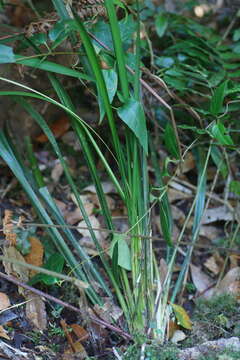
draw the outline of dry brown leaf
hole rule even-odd
[[[179,200],[188,199],[192,197],[192,194],[186,193],[183,192],[172,188],[169,188],[168,192],[168,196],[170,203],[174,201]]]
[[[25,296],[26,300],[31,300],[27,302],[25,312],[26,310],[26,316],[33,326],[39,330],[45,330],[47,327],[47,317],[46,313],[45,304],[41,297],[38,295],[31,292],[25,291]]]
[[[160,261],[159,271],[161,284],[163,286],[165,280],[168,272],[168,266],[164,258],[161,258]]]
[[[183,211],[176,206],[172,205],[171,207],[171,211],[173,219],[177,221],[178,225],[182,225],[184,222],[186,217]]]
[[[81,195],[80,197],[83,204],[86,212],[88,214],[86,215],[91,215],[93,211],[94,207],[94,205],[92,201],[91,196],[87,195]],[[77,207],[78,205],[78,204],[74,194],[71,194],[72,201],[74,202]],[[83,216],[82,217],[83,219]]]
[[[59,162],[61,161],[57,161],[54,166],[51,172],[51,176],[52,180],[56,183],[60,180],[61,175],[62,176],[64,169],[63,171],[63,167],[61,163]]]
[[[17,236],[15,232],[14,232],[12,220],[13,214],[13,212],[9,210],[5,210],[3,222],[3,232],[5,236],[6,242],[11,246],[15,246],[17,241]]]
[[[4,326],[0,325],[0,337],[6,339],[7,340],[11,340],[6,331],[3,327]]]
[[[178,173],[181,171],[181,173],[186,173],[193,169],[194,169],[195,165],[195,160],[191,152],[188,152],[184,158],[184,160],[182,164],[181,165],[181,169],[180,171],[180,167]]]
[[[231,254],[229,257],[230,263],[230,267],[231,269],[238,266],[238,261],[239,263],[240,256],[235,254]]]
[[[83,220],[80,222],[79,222],[77,226],[80,227],[84,228],[83,229],[79,228],[80,229],[77,229],[80,234],[85,238],[87,237],[91,238],[91,236],[89,230],[88,230],[86,222]],[[97,218],[93,215],[91,215],[90,217],[89,215],[89,220],[93,228],[96,229],[100,228],[100,224]],[[96,237],[100,242],[102,240],[102,236],[100,231],[96,230],[94,230]]]
[[[31,249],[30,253],[24,256],[25,261],[29,264],[31,264],[40,267],[42,266],[43,262],[44,249],[42,244],[38,238],[34,237],[29,237],[29,240],[31,245]],[[30,277],[35,275],[37,272],[38,271],[32,270],[30,270]]]
[[[3,263],[5,271],[8,275],[12,275],[20,279],[21,281],[26,282],[29,280],[29,271],[26,267],[8,262],[3,262]],[[16,248],[12,246],[8,247],[5,247],[3,250],[4,255],[8,258],[17,260],[22,262],[25,263],[25,259],[24,258]]]
[[[116,190],[113,184],[114,183],[108,182],[103,182],[101,183],[103,190],[104,194],[116,193]],[[86,187],[83,190],[83,192],[89,192],[97,194],[95,193],[97,193],[96,189],[94,185],[90,185]]]
[[[95,305],[94,306],[94,310],[99,316],[101,318],[107,322],[112,323],[114,319],[114,323],[115,322],[123,315],[123,313],[122,309],[115,305],[113,303],[111,299],[106,298],[103,306]]]
[[[67,116],[64,115],[60,117],[60,118],[53,122],[53,123],[50,127],[55,137],[57,138],[61,137],[64,133],[66,133],[69,128],[70,124]],[[48,141],[48,137],[44,134],[42,134],[37,137],[36,138],[35,140],[40,143],[44,143]]]
[[[11,306],[9,298],[5,293],[1,292],[0,293],[0,311],[5,309]]]
[[[57,199],[54,199],[55,202],[58,208],[61,212],[64,217],[65,215],[65,214],[67,211],[67,204],[66,204],[63,202]]]
[[[228,293],[230,293],[238,298],[239,298],[240,294],[240,267],[236,267],[232,269],[228,271],[228,272],[220,282],[218,286],[219,287],[215,287],[214,292],[217,295]]]
[[[83,218],[81,210],[78,208],[74,209],[76,210],[70,211],[65,213],[64,217],[67,223],[71,225],[73,225],[80,221]]]
[[[200,228],[200,233],[199,231],[200,236],[203,236],[212,241],[216,239],[220,236],[221,236],[222,230],[217,227],[209,225],[202,225]]]
[[[177,343],[182,341],[186,338],[186,334],[181,330],[176,330],[173,335],[171,339],[171,341],[172,343],[177,344]]]
[[[204,273],[196,266],[192,264],[190,264],[191,275],[193,283],[195,286],[198,292],[203,293],[201,297],[205,298],[209,298],[211,297],[213,293],[213,289],[209,287],[212,287],[211,286],[213,283],[212,279]],[[208,288],[210,289],[208,290],[207,290]]]
[[[171,339],[173,336],[175,332],[175,331],[180,329],[180,327],[176,322],[176,321],[171,320],[169,321],[168,330],[168,339]]]
[[[77,337],[78,341],[83,342],[81,341],[86,341],[89,337],[89,333],[81,326],[78,324],[70,324],[69,327],[72,328],[72,329],[74,333]]]
[[[205,267],[209,270],[215,275],[217,275],[221,270],[224,264],[224,259],[220,256],[218,252],[215,252],[213,256],[209,257],[204,264]]]
[[[225,206],[221,206],[215,208],[207,209],[204,213],[202,220],[202,224],[208,224],[217,221],[229,221],[233,220],[233,215]]]

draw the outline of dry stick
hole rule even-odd
[[[4,279],[30,291],[38,295],[56,303],[73,311],[81,314],[82,316],[83,312],[80,309],[72,305],[65,302],[45,293],[26,284],[20,281],[16,278],[10,275],[7,275],[1,272],[0,273],[0,277]],[[132,340],[132,339],[131,335],[126,332],[118,327],[115,326],[103,320],[91,315],[88,315],[90,320],[95,323],[99,325],[107,328],[117,333],[123,337],[128,340]]]
[[[0,260],[2,260],[4,262],[9,262],[9,263],[21,266],[31,270],[37,271],[38,273],[42,273],[47,275],[61,279],[65,281],[71,282],[75,284],[78,288],[87,289],[89,286],[89,284],[80,280],[76,278],[67,276],[60,273],[54,272],[56,271],[51,271],[47,269],[40,267],[27,263],[25,263],[16,259],[12,258],[9,258],[5,256],[0,255]]]

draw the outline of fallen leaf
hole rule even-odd
[[[67,204],[66,204],[63,202],[57,199],[54,199],[54,200],[56,204],[56,205],[61,212],[64,217],[67,212]]]
[[[217,227],[209,225],[201,225],[199,235],[205,237],[210,240],[213,241],[220,237],[222,233],[222,230]]]
[[[6,242],[11,246],[15,246],[17,242],[17,236],[15,232],[14,231],[14,227],[12,221],[13,216],[13,212],[9,210],[5,210],[4,214],[3,223],[3,232],[5,236]]]
[[[72,211],[66,212],[64,216],[65,219],[68,224],[73,225],[80,221],[83,218],[81,210],[78,208],[77,208]]]
[[[176,321],[171,320],[169,321],[168,332],[168,339],[171,339],[176,331],[177,329],[178,331],[180,327],[179,326],[176,322]]]
[[[60,117],[60,118],[53,122],[53,123],[50,127],[50,128],[52,131],[55,138],[59,138],[60,137],[65,133],[66,133],[70,126],[69,121],[67,116],[64,115]],[[44,134],[42,134],[35,138],[36,141],[40,143],[44,143],[48,142],[48,137]]]
[[[168,197],[171,204],[174,201],[179,200],[188,199],[192,197],[192,194],[186,193],[183,192],[172,188],[169,188],[168,191]]]
[[[181,165],[181,170],[179,167],[179,170],[177,174],[177,176],[180,172],[184,174],[185,173],[186,173],[195,168],[195,160],[191,152],[187,152],[186,157],[185,155],[184,160]]]
[[[180,325],[186,329],[191,330],[192,328],[192,323],[187,313],[183,307],[182,306],[171,303],[171,305],[175,314],[177,320],[179,325]]]
[[[25,291],[25,296],[26,300],[31,300],[26,303],[26,307],[25,312],[26,310],[26,316],[33,326],[39,330],[45,330],[47,327],[47,318],[45,306],[45,303],[40,296],[31,292],[27,291]]]
[[[79,222],[77,226],[80,227],[82,227],[82,230],[81,228],[77,229],[80,234],[85,238],[87,237],[91,238],[91,236],[89,230],[88,230],[86,222],[83,220],[80,222]],[[96,229],[100,228],[100,224],[97,218],[93,215],[92,215],[88,218],[90,222],[92,227],[95,229]],[[97,230],[94,230],[95,235],[97,239],[97,240],[101,241],[102,239],[101,232]],[[80,241],[81,243],[81,240]],[[93,245],[93,242],[92,243]]]
[[[101,183],[103,190],[104,194],[116,193],[116,190],[113,184],[114,183],[108,182],[103,182]],[[97,192],[95,186],[96,185],[90,185],[86,187],[83,190],[83,192],[91,192],[96,194]]]
[[[238,266],[238,263],[240,256],[235,254],[231,254],[229,257],[230,263],[230,267],[231,269]]]
[[[78,324],[70,324],[69,327],[72,328],[73,331],[77,338],[79,342],[85,341],[89,338],[89,334],[83,327]]]
[[[186,217],[183,211],[176,206],[172,205],[171,207],[171,211],[173,219],[176,220],[178,225],[182,225],[184,222]]]
[[[220,207],[208,209],[204,212],[202,220],[202,224],[208,224],[217,221],[232,221],[233,219],[233,214],[224,206],[220,206]]]
[[[218,252],[215,253],[204,262],[204,266],[215,275],[219,274],[224,264],[224,259],[220,256]]]
[[[239,298],[240,294],[240,267],[236,267],[232,269],[228,271],[228,272],[220,282],[218,286],[216,288],[215,286],[214,293],[215,295],[219,295],[227,293],[230,293],[238,298]]]
[[[2,327],[4,326],[0,325],[0,337],[6,339],[7,340],[11,340],[9,336],[8,337],[6,330]]]
[[[43,262],[44,249],[42,244],[38,238],[34,237],[30,237],[29,239],[31,246],[31,248],[30,253],[24,256],[25,261],[29,264],[31,264],[40,267],[42,266]],[[38,272],[34,270],[29,270],[30,274],[29,274],[31,278],[33,276]]]
[[[11,306],[9,298],[5,293],[1,292],[0,293],[0,311],[6,309]]]
[[[88,195],[81,195],[80,198],[84,206],[85,212],[86,210],[87,215],[91,215],[93,211],[94,207],[94,205],[90,196]],[[78,207],[78,203],[76,199],[74,194],[71,194],[72,201],[74,202],[77,207]],[[79,210],[81,211],[80,208]],[[83,219],[83,216],[82,217]]]
[[[186,334],[181,330],[176,330],[173,335],[171,339],[171,342],[175,344],[177,344],[177,343],[182,341],[185,340],[186,336]]]
[[[160,261],[159,271],[161,284],[163,286],[165,280],[168,272],[168,266],[164,258],[161,258]]]
[[[114,305],[111,299],[105,298],[104,301],[104,306],[94,305],[94,310],[99,316],[101,318],[107,322],[111,323],[114,322],[112,321],[117,322],[119,319],[123,314],[123,312],[121,308],[120,308],[116,305]]]
[[[52,180],[56,183],[60,180],[61,175],[62,176],[64,169],[63,171],[63,167],[59,160],[58,159],[54,166],[51,172],[51,176]]]
[[[203,293],[201,297],[206,298],[207,298],[211,297],[213,293],[213,289],[209,287],[214,283],[213,282],[211,278],[203,272],[196,266],[192,264],[190,264],[191,275],[193,283],[195,286],[198,292]],[[207,290],[208,288],[210,289],[208,290]]]
[[[21,281],[26,282],[29,280],[29,271],[26,267],[16,264],[8,262],[3,262],[3,263],[5,271],[8,275],[12,275],[20,279]],[[15,259],[21,262],[25,263],[25,259],[24,258],[20,253],[14,246],[9,246],[11,247],[4,247],[3,252],[6,257],[11,259]]]

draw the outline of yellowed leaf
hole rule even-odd
[[[192,329],[192,323],[187,313],[183,307],[182,306],[171,303],[171,305],[175,314],[176,318],[178,322],[178,324],[187,329],[190,330]]]

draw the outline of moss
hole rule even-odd
[[[189,347],[207,341],[218,339],[222,337],[226,338],[240,334],[240,308],[238,303],[236,299],[229,295],[227,294],[215,297],[210,300],[201,300],[197,301],[196,306],[194,313],[192,317],[193,324],[193,330],[188,338],[182,343],[183,347]]]
[[[147,345],[145,349],[145,355],[144,359],[147,360],[176,360],[177,358],[178,350],[176,346],[172,344],[168,344],[163,346],[157,344],[155,345]],[[139,345],[140,346],[133,345],[133,346],[129,348],[122,358],[125,360],[137,360],[140,358],[141,354],[141,346]]]
[[[213,351],[206,355],[201,356],[198,360],[239,360],[240,358],[240,351],[236,351],[229,349],[225,349],[227,350],[222,351],[218,353],[217,353]]]

